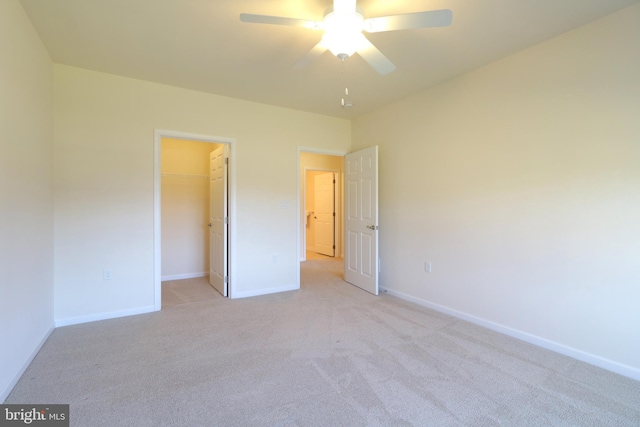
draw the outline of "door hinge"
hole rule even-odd
[[[229,162],[229,158],[227,156],[225,159],[225,163],[227,166]]]
[[[334,218],[336,215],[336,213],[334,211],[333,214]]]
[[[229,223],[228,218],[229,217],[224,217],[224,224],[228,224]]]
[[[336,182],[335,178],[333,181],[334,185]]]
[[[334,244],[333,247],[334,251],[336,248],[336,246]]]
[[[230,277],[226,276],[224,278],[224,283],[227,284],[229,283],[229,278]]]

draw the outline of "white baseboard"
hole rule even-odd
[[[1,391],[0,398],[0,402],[4,403],[7,398],[13,389],[27,369],[51,334],[55,328],[55,326],[51,326],[38,343],[30,355],[24,362],[20,369],[15,375],[12,381],[7,385],[5,389]]]
[[[80,316],[71,318],[57,319],[55,321],[55,327],[59,327],[91,322],[129,316],[133,315],[149,313],[152,312],[157,311],[154,306],[147,306],[131,309],[121,310],[110,312],[101,313],[84,316]]]
[[[288,285],[280,287],[264,289],[253,291],[238,292],[234,292],[232,296],[231,295],[232,299],[244,298],[263,295],[271,294],[275,293],[295,290],[299,290],[301,286],[294,284],[291,285]]]
[[[161,276],[161,281],[179,280],[204,277],[208,276],[209,272],[199,272],[197,273],[189,273],[174,275]]]
[[[607,370],[636,380],[640,381],[640,369],[636,368],[564,345],[547,339],[512,328],[484,319],[455,310],[390,289],[386,288],[380,287],[380,291],[403,300],[415,303],[419,305],[469,322],[520,340],[555,352],[581,361]]]

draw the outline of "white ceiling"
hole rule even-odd
[[[614,12],[639,0],[359,0],[358,5],[364,9],[365,18],[438,9],[452,9],[454,22],[451,27],[370,34],[366,35],[398,68],[387,76],[380,76],[356,55],[347,60],[346,75],[339,60],[327,51],[304,71],[290,68],[320,40],[321,33],[304,28],[242,23],[239,19],[240,13],[262,14],[320,20],[332,0],[20,0],[54,61],[63,64],[242,99],[339,117],[350,118],[373,110]],[[346,84],[355,107],[343,110],[339,104]]]

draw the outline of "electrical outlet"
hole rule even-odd
[[[428,273],[431,273],[432,269],[431,262],[425,261],[424,264],[424,271]]]
[[[103,280],[111,280],[112,278],[112,270],[109,268],[104,268],[103,271]]]

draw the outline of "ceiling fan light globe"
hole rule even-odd
[[[364,19],[362,15],[356,12],[342,13],[331,12],[324,17],[324,25],[325,33],[322,40],[324,46],[332,52],[335,56],[342,57],[348,57],[357,51],[360,44],[360,39],[362,36],[363,25]]]
[[[342,36],[334,34],[329,33],[325,33],[323,37],[322,42],[325,47],[330,50],[333,55],[342,59],[350,56],[354,54],[357,49],[357,45],[354,41]]]

